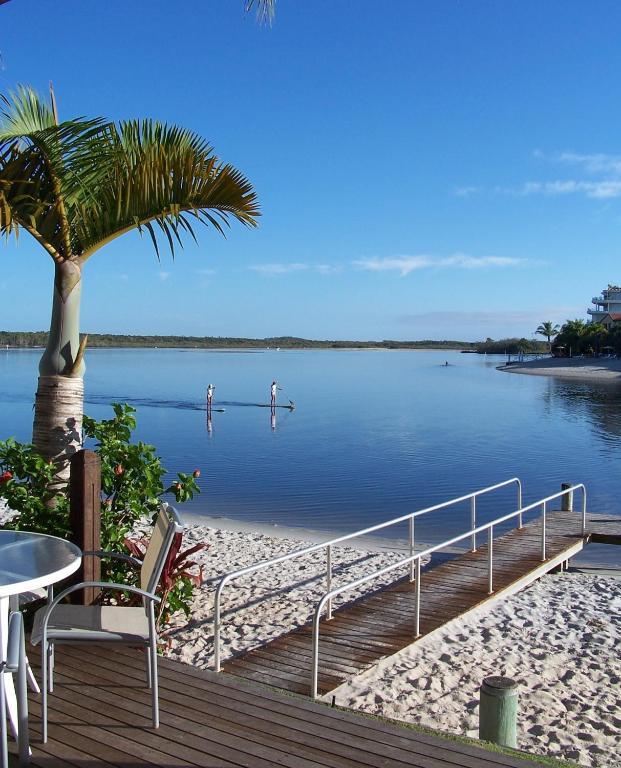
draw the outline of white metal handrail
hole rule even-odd
[[[573,499],[573,492],[580,490],[582,494],[582,536],[586,534],[586,489],[584,484],[577,484],[519,509],[478,527],[403,559],[397,563],[386,566],[374,572],[324,594],[318,604],[313,617],[312,642],[311,696],[317,699],[318,691],[319,625],[321,614],[326,604],[342,593],[359,587],[406,564],[415,563],[415,614],[414,621],[415,637],[420,637],[420,605],[421,559],[431,554],[484,531],[488,530],[488,594],[493,594],[493,531],[495,527],[518,516],[518,529],[522,527],[523,513],[542,507],[542,524],[541,557],[543,563],[546,559],[546,523],[547,505],[550,501],[568,495]]]
[[[326,589],[330,593],[332,578],[332,547],[343,542],[378,531],[402,522],[409,521],[409,544],[410,556],[399,564],[410,563],[410,580],[414,581],[415,518],[469,500],[471,507],[471,529],[476,528],[476,498],[516,483],[518,510],[522,505],[522,485],[519,478],[515,477],[504,481],[453,499],[369,527],[349,534],[345,534],[327,541],[305,547],[271,559],[260,562],[226,574],[221,578],[216,589],[214,601],[214,666],[216,673],[221,671],[220,641],[221,637],[221,600],[224,587],[231,581],[242,576],[324,549],[326,553]],[[476,529],[468,534],[472,536],[472,550],[476,550]],[[328,618],[332,617],[332,601],[328,600]],[[522,519],[520,515],[518,527],[522,527]]]

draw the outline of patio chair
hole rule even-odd
[[[20,612],[14,612],[9,616],[6,660],[0,662],[0,763],[3,768],[8,768],[7,711],[7,706],[5,690],[5,675],[17,673],[17,706],[18,726],[19,764],[24,765],[29,764],[28,711],[27,700],[26,667],[24,648],[23,621]]]
[[[43,743],[47,741],[47,695],[53,688],[54,645],[61,644],[112,643],[135,647],[140,646],[147,648],[147,682],[152,692],[152,721],[154,729],[159,727],[159,719],[156,634],[154,606],[160,599],[155,593],[164,566],[176,534],[181,533],[183,528],[176,510],[168,504],[163,504],[158,513],[146,553],[143,562],[126,554],[99,551],[95,552],[84,552],[85,556],[94,556],[121,560],[140,568],[140,588],[123,584],[89,581],[74,585],[60,592],[49,605],[36,612],[31,639],[33,645],[41,643],[42,675],[42,727]],[[126,591],[140,596],[144,599],[142,607],[61,604],[62,600],[70,594],[86,587],[96,587],[106,591]]]

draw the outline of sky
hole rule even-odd
[[[188,127],[208,139],[219,157],[240,169],[253,183],[263,210],[258,230],[233,223],[225,238],[206,228],[172,258],[164,247],[159,263],[147,236],[129,232],[94,255],[84,269],[81,330],[88,332],[264,337],[288,335],[319,339],[477,339],[532,336],[539,323],[587,317],[586,308],[608,283],[621,283],[619,244],[621,237],[621,5],[615,0],[466,0],[277,0],[274,24],[262,25],[243,11],[243,0],[106,0],[13,0],[0,7],[1,94],[24,82],[44,93],[54,84],[61,119],[102,116],[114,120],[148,117]],[[52,260],[24,232],[18,242],[0,243],[0,330],[41,330],[49,327],[53,272]]]

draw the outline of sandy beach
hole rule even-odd
[[[497,366],[500,371],[512,373],[559,377],[613,383],[621,383],[621,360],[604,358],[579,358],[548,358],[526,361],[516,364]]]
[[[566,758],[594,768],[621,767],[621,657],[617,650],[621,641],[621,581],[612,575],[569,573],[548,576],[518,594],[469,616],[458,624],[382,662],[376,667],[335,690],[337,704],[457,734],[478,737],[478,687],[486,675],[504,673],[520,680],[519,746],[534,753]],[[314,603],[323,590],[323,556],[314,555],[283,567],[240,579],[237,588],[228,591],[224,607],[223,654],[253,647],[309,620]],[[169,636],[169,655],[187,663],[207,668],[212,665],[213,641],[212,613],[214,584],[220,574],[307,544],[303,539],[287,539],[260,532],[222,530],[193,524],[187,531],[187,543],[204,540],[212,544],[202,559],[207,582],[194,600],[191,622],[174,627]],[[402,555],[346,548],[338,552],[335,581],[369,571],[372,563],[385,562]],[[247,607],[233,614],[231,610],[243,604]]]

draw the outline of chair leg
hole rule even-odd
[[[145,655],[146,661],[146,670],[147,684],[148,688],[152,688],[153,684],[151,670],[152,663],[151,658],[151,647],[147,647]]]
[[[27,673],[29,669],[25,652],[25,642],[23,624],[21,626],[19,656],[19,664],[17,674],[17,697],[19,729],[18,741],[19,759],[20,766],[24,766],[30,763],[29,727],[28,712],[27,687]]]
[[[53,683],[54,665],[54,644],[49,642],[48,651],[48,663],[49,685],[49,692],[53,692],[54,687]]]
[[[49,655],[48,644],[46,640],[42,641],[41,653],[42,671],[41,700],[41,712],[42,734],[42,739],[43,743],[47,743],[47,708],[48,686],[48,663]]]
[[[33,692],[39,694],[40,690],[39,686],[29,662],[27,656],[25,660],[26,665],[27,673],[28,684]]]
[[[0,746],[1,764],[2,768],[8,768],[8,746],[7,723],[7,716],[4,683],[4,673],[0,671]]]
[[[150,640],[149,654],[151,665],[150,663],[151,672],[150,670],[152,702],[152,722],[154,728],[159,728],[159,710],[158,687],[157,653],[156,642],[156,638],[153,634]]]

